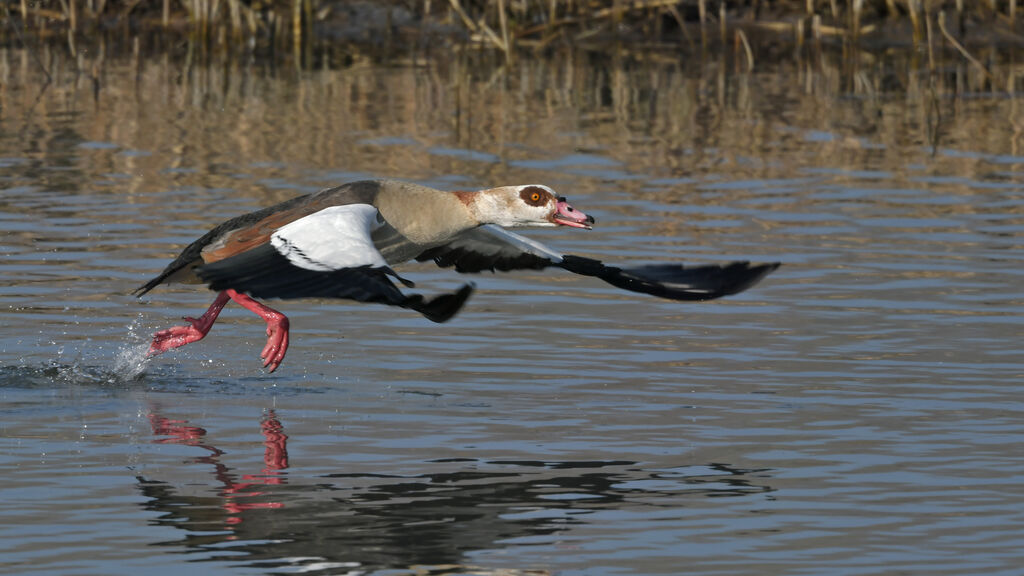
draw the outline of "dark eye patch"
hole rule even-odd
[[[548,191],[542,188],[535,186],[529,186],[522,189],[519,194],[522,200],[529,205],[534,206],[540,206],[544,205],[549,201],[550,195]]]

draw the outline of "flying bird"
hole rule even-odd
[[[160,285],[172,282],[204,284],[219,294],[199,318],[184,317],[189,324],[155,332],[148,353],[150,357],[200,340],[208,334],[222,309],[232,301],[260,316],[266,322],[268,338],[259,358],[271,373],[280,366],[289,346],[289,318],[257,299],[336,298],[391,305],[416,311],[435,323],[452,319],[473,292],[473,284],[464,284],[459,290],[430,298],[403,292],[394,282],[413,289],[414,283],[397,274],[392,266],[413,260],[432,262],[460,273],[556,267],[578,274],[595,277],[622,289],[674,300],[695,301],[712,299],[745,291],[779,266],[778,262],[754,265],[744,262],[686,267],[677,263],[623,267],[611,266],[594,259],[559,252],[504,228],[562,226],[589,230],[595,221],[545,185],[504,186],[474,191],[443,191],[395,180],[358,181],[298,197],[223,222],[185,248],[159,275],[132,292],[139,297]]]

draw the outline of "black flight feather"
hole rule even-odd
[[[444,268],[454,267],[455,271],[459,273],[476,273],[484,271],[508,271],[524,269],[532,269],[539,270],[553,265],[552,260],[526,252],[520,252],[514,255],[504,254],[485,254],[469,248],[447,245],[425,251],[416,257],[417,261],[434,261],[439,267]]]
[[[689,301],[709,300],[741,292],[751,287],[765,276],[779,267],[779,263],[752,265],[748,262],[733,262],[725,264],[700,265],[687,267],[681,264],[656,264],[627,268],[607,266],[597,260],[567,254],[557,266],[578,274],[597,277],[614,286],[631,291],[644,293],[667,299]]]
[[[549,267],[558,267],[577,274],[598,278],[618,288],[673,300],[690,301],[708,300],[742,292],[779,267],[778,263],[752,265],[746,262],[689,266],[672,263],[655,264],[626,268],[607,265],[598,260],[574,255],[562,255],[527,239],[507,231],[490,227],[481,227],[466,233],[447,244],[426,250],[415,258],[419,261],[432,261],[442,268],[452,268],[461,273],[476,273],[484,271],[507,271],[519,269],[543,269]]]

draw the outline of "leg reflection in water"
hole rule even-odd
[[[258,488],[262,486],[286,484],[285,471],[288,467],[287,436],[273,409],[265,410],[260,426],[264,441],[264,467],[259,474],[244,474],[240,476],[222,461],[225,452],[212,444],[206,438],[207,432],[204,428],[192,425],[186,420],[171,419],[161,415],[159,407],[152,407],[148,416],[154,436],[160,437],[152,441],[157,444],[174,444],[198,447],[210,453],[196,458],[192,462],[210,465],[219,486],[220,509],[224,512],[223,525],[227,527],[240,524],[243,520],[241,513],[247,510],[283,508],[284,503],[272,501],[248,501],[252,498],[260,499],[268,494]]]

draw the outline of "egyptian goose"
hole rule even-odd
[[[675,300],[707,300],[744,291],[778,267],[778,263],[751,265],[745,262],[687,267],[675,263],[624,268],[608,266],[597,260],[564,254],[502,228],[533,226],[562,226],[590,229],[595,219],[577,210],[546,185],[503,186],[484,190],[447,192],[394,180],[359,181],[302,196],[223,222],[191,244],[157,276],[133,292],[139,297],[165,282],[205,283],[219,295],[200,318],[185,317],[188,324],[156,332],[147,354],[152,356],[203,339],[226,304],[232,300],[266,320],[268,339],[260,357],[271,373],[281,364],[288,347],[289,320],[282,314],[259,302],[255,298],[339,298],[392,305],[417,311],[433,322],[445,322],[457,313],[474,289],[470,283],[455,292],[430,298],[402,293],[392,279],[412,288],[413,283],[398,275],[390,266],[411,260],[426,261],[464,273],[557,267],[582,275],[597,277],[619,288]]]

